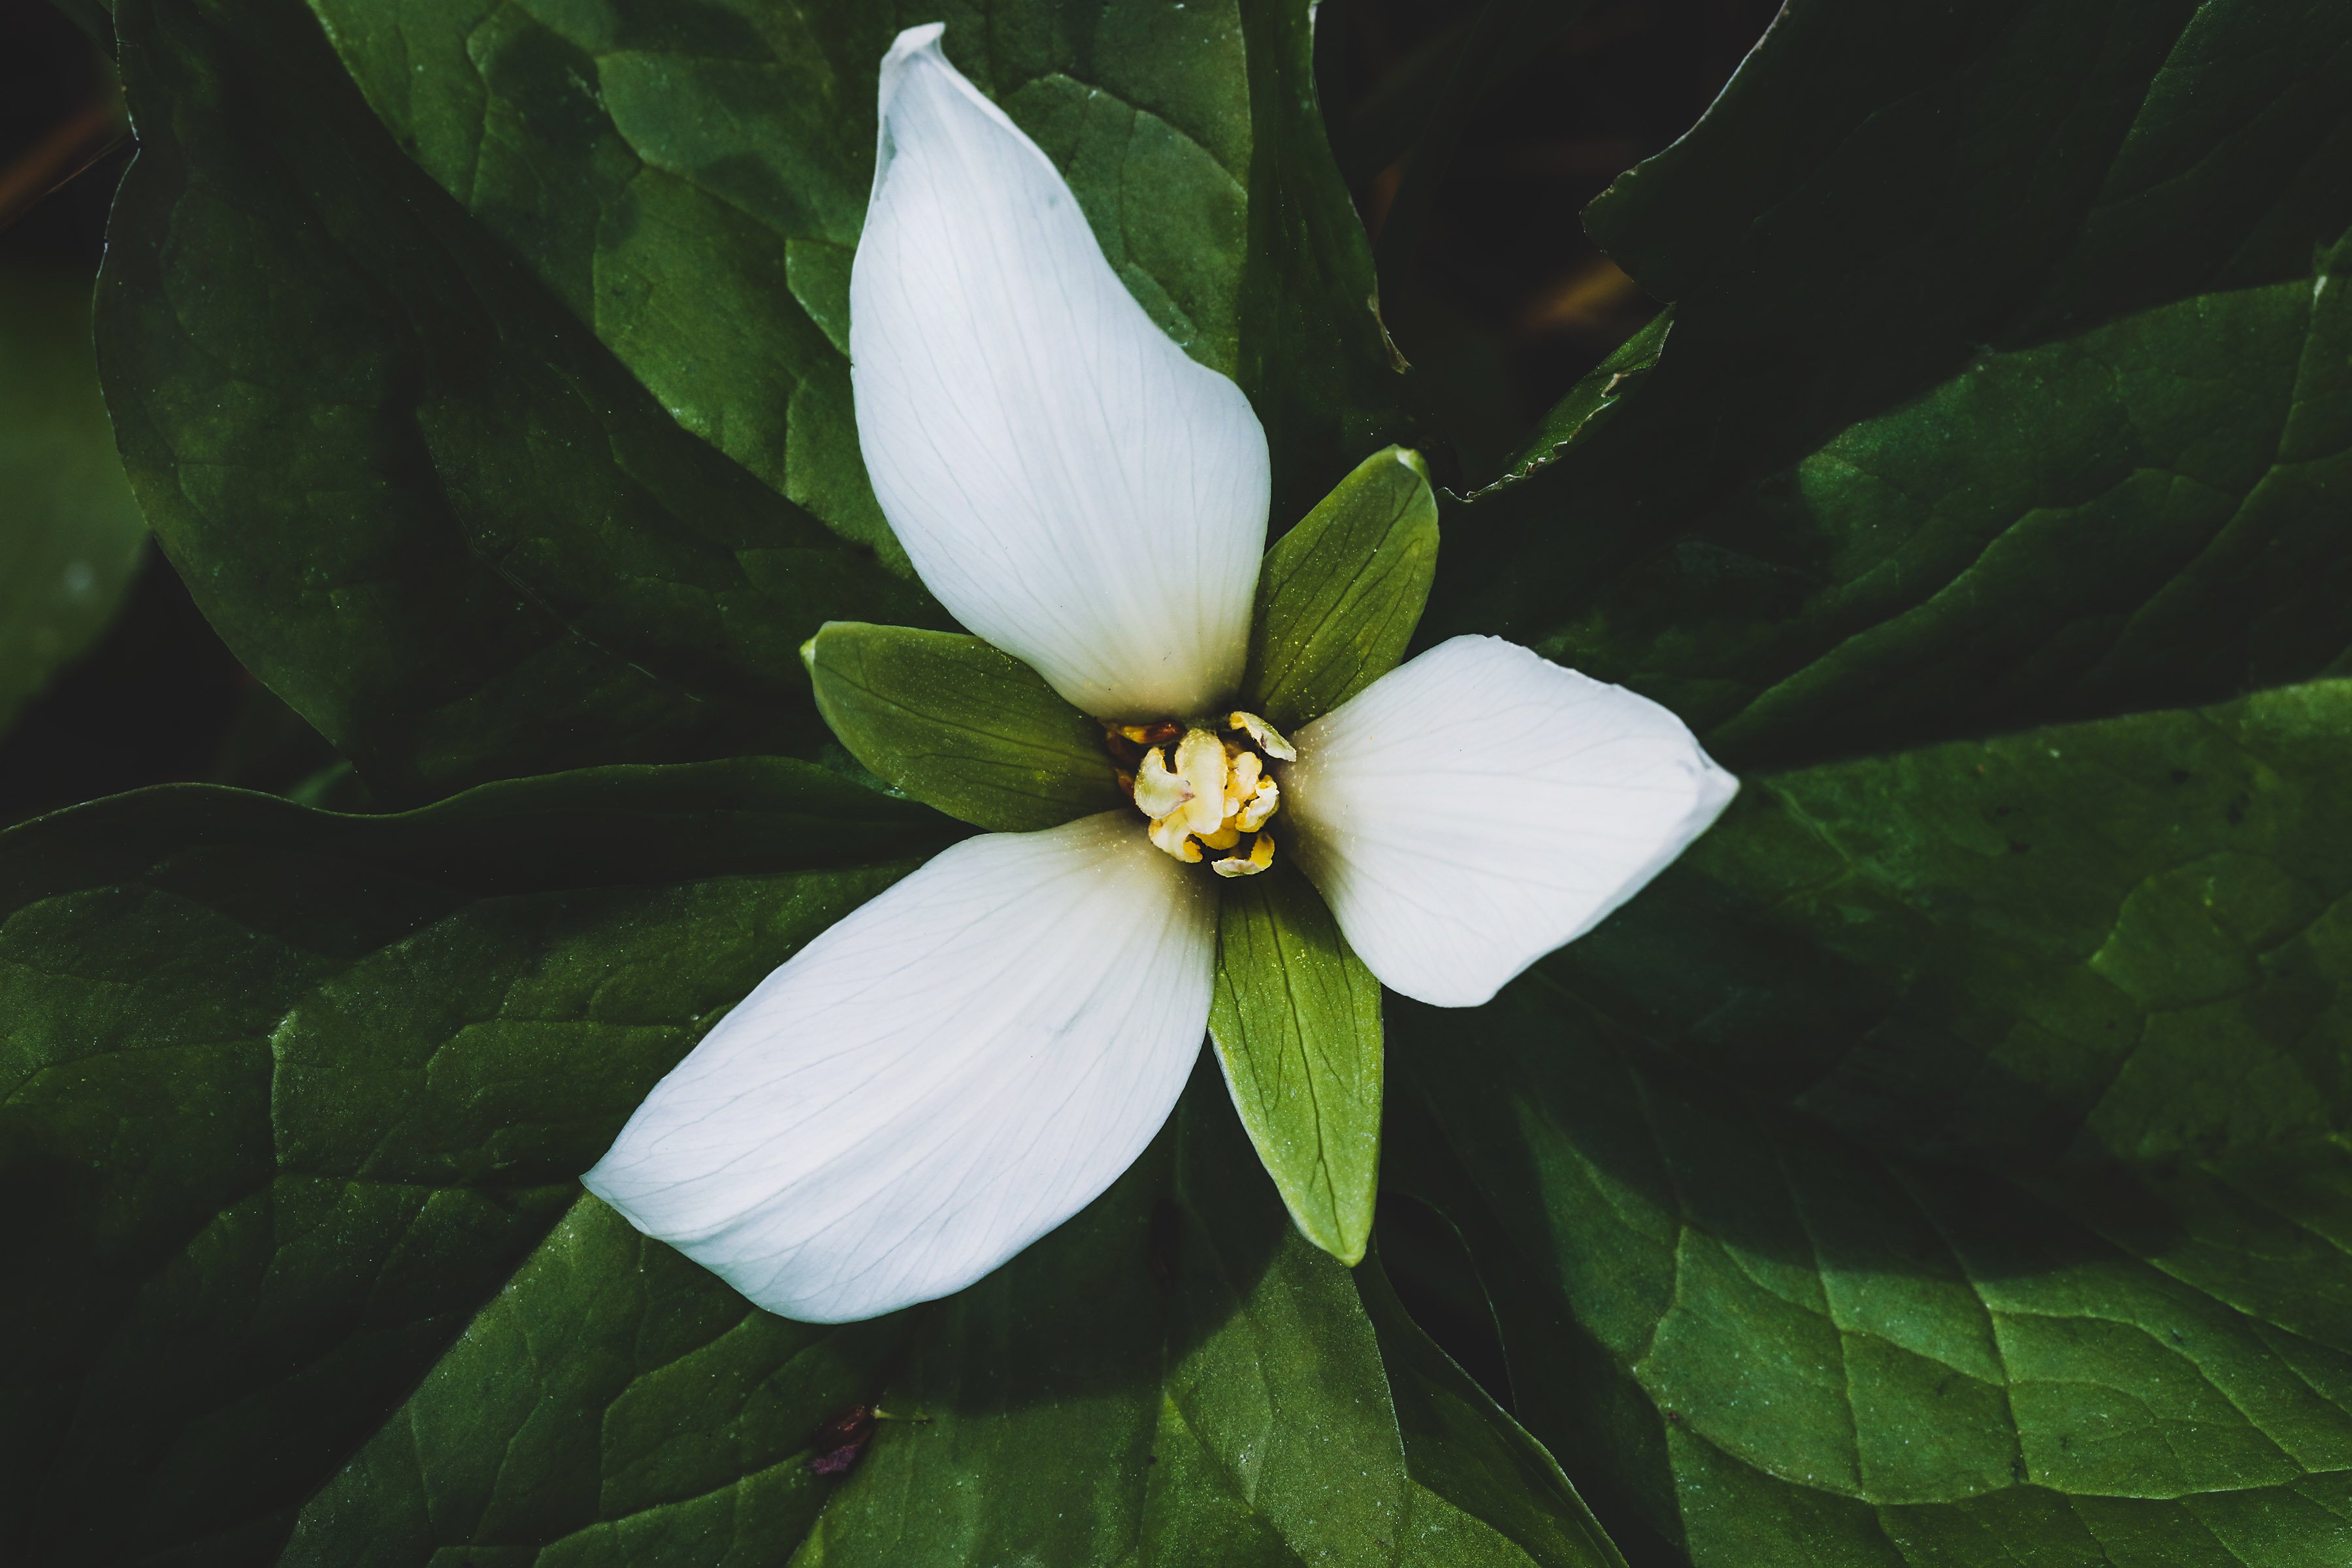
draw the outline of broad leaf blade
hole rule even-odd
[[[659,1555],[739,1563],[984,1561],[1044,1541],[1075,1562],[1135,1550],[1159,1562],[1523,1564],[1509,1489],[1431,1503],[1419,1475],[1461,1471],[1443,1450],[1475,1432],[1417,1430],[1408,1456],[1372,1332],[1347,1273],[1300,1238],[1261,1178],[1206,1067],[1156,1150],[1081,1217],[962,1297],[908,1318],[827,1331],[782,1323],[580,1196],[575,1180],[652,1080],[776,961],[905,867],[865,858],[926,843],[939,819],[802,763],[750,762],[602,772],[489,786],[404,817],[330,817],[266,797],[191,786],[65,812],[0,837],[0,986],[7,1004],[0,1147],[26,1209],[0,1278],[7,1333],[5,1539],[12,1561],[431,1562],[440,1549],[631,1563]],[[808,1472],[814,1425],[877,1394],[896,1413],[845,1482]]]
[[[430,1563],[444,1544],[560,1553],[570,1563],[623,1564],[663,1560],[730,1565],[786,1563],[837,1484],[812,1471],[813,1440],[824,1424],[874,1397],[912,1326],[904,1315],[846,1327],[802,1325],[761,1311],[681,1254],[638,1236],[614,1211],[584,1194],[435,1366],[382,1431],[305,1506],[279,1562],[308,1564]]]
[[[135,490],[201,605],[244,659],[391,795],[414,796],[493,776],[573,764],[813,747],[821,736],[794,655],[827,616],[938,621],[928,599],[689,435],[455,203],[404,160],[342,77],[313,19],[292,0],[220,7],[197,0],[140,0],[119,13],[124,78],[143,147],[120,197],[100,297],[100,361]]]
[[[1438,514],[1425,464],[1413,451],[1392,446],[1364,460],[1269,551],[1261,570],[1242,699],[1281,729],[1296,728],[1328,711],[1396,666],[1411,640],[1436,571]]]
[[[2337,1066],[2347,1047],[2333,998],[2338,907],[2352,890],[2352,681],[2277,689],[2216,709],[2149,714],[1769,775],[1625,917],[1549,961],[1546,971],[1603,1014],[1743,1089],[1796,1106],[1881,1149],[2015,1169],[2074,1161],[2158,1162],[2315,1135],[2352,1112],[2352,1090]]]
[[[1663,356],[1593,437],[1449,518],[1449,557],[1425,635],[1496,631],[1668,701],[1734,766],[1774,765],[2135,708],[2212,700],[2331,670],[2352,641],[2336,574],[2332,496],[2351,437],[2334,383],[2343,358],[2339,240],[2352,226],[2352,40],[2341,9],[2178,0],[2128,9],[2067,0],[2003,0],[1919,16],[1841,0],[1792,5],[1698,128],[1597,204],[1591,221],[1614,258],[1675,311]],[[1866,678],[1870,701],[1832,719],[1829,684],[1849,699]]]
[[[828,623],[803,650],[821,712],[841,742],[867,768],[906,794],[959,819],[992,831],[1034,831],[1132,803],[1117,786],[1101,725],[1076,710],[1028,666],[974,637],[847,622]]]
[[[1370,1230],[1378,1185],[1382,1070],[1381,999],[1379,984],[1349,947],[1325,904],[1304,878],[1278,862],[1272,872],[1227,883],[1220,901],[1217,982],[1209,1021],[1217,1056],[1242,1121],[1298,1228],[1308,1239],[1350,1266],[1362,1258]]]
[[[2336,389],[2352,353],[2352,244],[2322,254],[2309,278],[2171,304],[2050,345],[1988,355],[1909,405],[1860,424],[1696,521],[1679,546],[1594,592],[1542,645],[1546,652],[1598,676],[1633,682],[1688,715],[1716,750],[1751,760],[1834,755],[1926,737],[2223,697],[2338,667],[2352,649],[2352,591],[2338,493],[2352,483],[2352,403]]]
[[[256,1560],[281,1538],[299,1503],[398,1399],[575,1198],[576,1183],[644,1093],[726,1007],[816,932],[910,868],[907,854],[939,842],[940,819],[801,763],[759,761],[593,773],[488,787],[405,817],[331,817],[268,797],[193,785],[152,791],[61,813],[0,836],[0,1150],[23,1209],[0,1272],[0,1318],[7,1326],[0,1539],[12,1561]]]
[[[2214,1563],[2326,1560],[2352,1429],[2352,1279],[2334,1241],[2347,1225],[2340,910],[2352,891],[2345,781],[2352,777],[2352,682],[2270,691],[2220,710],[2148,714],[1771,776],[1648,897],[1470,1016],[1393,1008],[1398,1084],[1441,1128],[1442,1158],[1406,1140],[1403,1175],[1466,1226],[1496,1297],[1522,1410],[1533,1428],[1640,1508],[1702,1568],[1855,1560],[1988,1565],[2125,1542],[2167,1563],[2179,1539],[2212,1532]]]
[[[1399,1329],[1360,1298],[1349,1275],[1296,1237],[1257,1179],[1213,1078],[1202,1074],[1154,1147],[1098,1202],[985,1281],[947,1301],[871,1323],[814,1329],[760,1314],[715,1278],[638,1237],[593,1200],[583,1200],[373,1439],[307,1506],[281,1562],[396,1565],[509,1550],[590,1563],[686,1561],[753,1565],[1130,1562],[1280,1566],[1307,1561],[1510,1568],[1608,1562],[1521,1552],[1522,1521],[1558,1504],[1540,1453],[1488,1405],[1460,1420],[1401,1429],[1379,1351]],[[886,1413],[845,1477],[812,1471],[819,1425],[860,1404]],[[1497,1443],[1524,1445],[1516,1468],[1467,1484]],[[1435,1501],[1422,1475],[1446,1477],[1464,1507]]]

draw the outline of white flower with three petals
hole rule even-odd
[[[676,1246],[767,1309],[810,1321],[856,1321],[957,1290],[986,1275],[1094,1199],[1138,1157],[1168,1117],[1201,1054],[1215,980],[1218,879],[1155,846],[1139,815],[1118,810],[1039,832],[983,834],[955,845],[824,932],[754,989],[654,1090],[584,1182],[644,1232]],[[851,343],[858,437],[878,500],[925,584],[972,632],[1029,665],[1076,707],[1104,721],[1142,722],[1218,711],[1242,677],[1271,491],[1265,436],[1239,387],[1190,358],[1156,327],[1109,268],[1068,185],[1037,146],[945,59],[937,24],[903,32],[881,66],[878,163],[853,273]],[[1260,802],[1366,966],[1389,988],[1433,1005],[1471,1006],[1628,900],[1716,818],[1738,787],[1665,709],[1494,637],[1458,637],[1411,659],[1290,737],[1296,761],[1262,760],[1278,787]]]

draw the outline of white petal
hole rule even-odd
[[[1281,773],[1284,841],[1327,899],[1347,940],[1381,983],[1421,1002],[1449,1006],[1479,1005],[1538,958],[1582,934],[1638,891],[1715,820],[1738,788],[1672,712],[1646,699],[1549,663],[1528,649],[1495,637],[1457,637],[1414,658],[1292,737],[1301,756]]]
[[[1213,985],[1214,899],[1144,838],[1140,818],[1122,811],[1035,833],[987,835],[961,842],[826,931],[756,988],[652,1092],[584,1183],[644,1232],[676,1246],[765,1308],[806,1321],[852,1321],[952,1292],[989,1273],[1096,1197],[1141,1152],[1171,1111],[1200,1051]]]
[[[1266,519],[1271,479],[1265,436],[1245,397],[1229,379],[1190,360],[1146,315],[1108,264],[1068,185],[1034,143],[945,60],[936,24],[902,32],[882,64],[877,172],[853,270],[851,342],[859,443],[882,508],[925,584],[971,631],[1031,664],[1073,704],[1101,718],[1153,719],[1202,713],[1238,684]]]

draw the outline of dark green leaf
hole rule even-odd
[[[992,1562],[1024,1549],[1057,1562],[1154,1562],[1521,1564],[1527,1511],[1508,1478],[1479,1490],[1459,1481],[1509,1430],[1451,1416],[1402,1436],[1372,1331],[1347,1273],[1295,1234],[1205,1068],[1156,1149],[1083,1216],[961,1298],[873,1324],[813,1330],[752,1310],[714,1277],[632,1234],[574,1182],[651,1082],[774,963],[904,868],[883,857],[934,840],[940,819],[795,762],[751,762],[596,772],[488,786],[404,817],[336,817],[208,786],[156,790],[64,813],[0,837],[0,1174],[18,1215],[0,1273],[0,1540],[12,1562],[427,1563],[440,1548],[578,1562],[858,1563]],[[806,1469],[817,1425],[875,1397],[897,1415],[845,1483]]]
[[[1940,379],[1990,342],[2004,347],[2047,340],[2173,300],[2303,276],[2314,244],[2333,240],[2352,219],[2352,71],[2343,13],[2329,5],[2270,5],[2256,0],[2160,0],[2120,8],[2095,0],[1982,0],[1933,13],[1891,10],[1863,0],[1804,0],[1790,8],[1692,132],[1620,179],[1587,214],[1595,238],[1654,295],[1678,302],[1684,326],[1727,356],[1731,323],[1747,322],[1746,356],[1796,350],[1777,380],[1813,402],[1838,374],[1906,364],[1921,379]],[[1842,395],[1865,408],[1877,395],[1857,386]]]
[[[2075,1160],[2167,1161],[2317,1134],[2352,1116],[2351,1046],[2334,996],[2339,902],[2352,894],[2352,681],[2274,689],[2210,710],[2146,714],[1754,779],[1725,820],[1620,920],[1548,963],[1548,973],[1604,1013],[1705,1068],[1885,1148],[2009,1167]]]
[[[650,1258],[643,1287],[626,1272],[570,1264],[571,1231],[627,1258],[640,1250],[617,1220],[586,1205],[400,1414],[306,1512],[289,1560],[425,1564],[435,1549],[565,1545],[593,1562],[643,1562],[661,1548],[694,1562],[854,1564],[1169,1563],[1396,1563],[1410,1488],[1372,1332],[1347,1273],[1297,1240],[1255,1175],[1212,1078],[1204,1074],[1153,1150],[1081,1216],[968,1292],[894,1321],[835,1330],[798,1329],[749,1310],[722,1283],[673,1258]],[[807,1443],[820,1422],[865,1400],[891,1414],[845,1481],[821,1481],[806,1472]],[[703,1333],[640,1350],[640,1326],[704,1319],[743,1349]],[[567,1435],[570,1450],[517,1451],[541,1430]],[[550,1365],[549,1336],[595,1337]],[[499,1408],[481,1409],[483,1384],[515,1390]],[[895,1368],[873,1353],[909,1336]]]
[[[1279,861],[1271,872],[1229,882],[1221,889],[1216,987],[1209,1023],[1217,1055],[1243,1122],[1301,1233],[1350,1267],[1361,1258],[1370,1235],[1378,1184],[1382,1069],[1381,987],[1341,935],[1328,908],[1296,868]]]
[[[1707,520],[1676,547],[1596,594],[1541,645],[1545,652],[1599,676],[1635,683],[1690,717],[1715,750],[1748,759],[1847,753],[1920,734],[1998,728],[2023,718],[2085,716],[2232,693],[2343,666],[2352,647],[2352,558],[2340,494],[2352,489],[2352,243],[2326,257],[2310,278],[2172,304],[2048,346],[1982,357],[1962,375],[1902,409],[1859,425]]]
[[[876,68],[897,29],[912,21],[944,20],[947,54],[1036,140],[1069,179],[1111,262],[1147,310],[1198,359],[1239,379],[1273,437],[1279,516],[1300,510],[1391,424],[1396,382],[1374,312],[1370,255],[1314,113],[1304,0],[1199,0],[1181,9],[1133,0],[939,6],[918,14],[861,3],[807,8],[633,0],[590,9],[385,8],[354,0],[316,0],[344,63],[404,150],[535,271],[683,423],[848,537],[894,550],[856,453],[846,361],[847,277],[872,173]]]
[[[120,8],[123,73],[142,149],[119,199],[100,303],[101,360],[134,487],[201,605],[241,657],[385,789],[408,795],[503,773],[577,763],[809,747],[820,737],[795,650],[828,615],[937,620],[926,598],[673,423],[668,414],[460,208],[404,158],[341,75],[313,19],[294,1],[137,0]]]
[[[1605,426],[1538,473],[1448,517],[1448,560],[1425,636],[1496,630],[1672,704],[1735,766],[1776,765],[2039,722],[2208,700],[2329,670],[2352,644],[2338,500],[2351,441],[2341,238],[2352,226],[2352,21],[2341,6],[2179,0],[2120,8],[2093,0],[1985,0],[1926,15],[1846,0],[1792,5],[1701,125],[1596,205],[1591,222],[1615,258],[1675,309],[1671,342]]]
[[[50,816],[0,837],[0,1172],[15,1216],[0,1263],[0,1553],[12,1561],[250,1563],[272,1551],[305,1497],[378,1423],[576,1198],[576,1183],[644,1093],[714,1019],[802,943],[906,870],[906,854],[939,841],[941,819],[802,763],[749,760],[672,769],[617,769],[487,787],[405,817],[328,817],[273,798],[194,785],[148,791]]]
[[[140,561],[147,530],[124,479],[96,378],[89,329],[89,290],[87,280],[16,266],[0,270],[0,731],[5,731],[20,704],[98,637],[118,605]]]
[[[1372,1326],[1347,1273],[1298,1239],[1257,1175],[1205,1068],[1170,1128],[1133,1170],[1078,1219],[960,1298],[870,1323],[820,1329],[772,1318],[567,1184],[534,1192],[532,1222],[457,1230],[457,1189],[443,1184],[407,1221],[359,1225],[367,1181],[325,1182],[315,1214],[292,1213],[280,1193],[274,1269],[223,1279],[239,1252],[214,1237],[179,1266],[194,1279],[170,1301],[183,1354],[238,1349],[235,1363],[180,1369],[176,1394],[211,1394],[205,1430],[226,1443],[268,1403],[238,1387],[256,1362],[284,1364],[314,1400],[372,1391],[334,1435],[353,1457],[313,1495],[299,1473],[259,1479],[289,1505],[250,1518],[249,1446],[210,1460],[243,1486],[225,1496],[144,1482],[95,1519],[57,1509],[80,1533],[54,1545],[35,1533],[26,1561],[128,1561],[141,1547],[179,1542],[174,1562],[401,1564],[505,1556],[582,1563],[995,1563],[1025,1552],[1044,1562],[1288,1564],[1307,1561],[1507,1568],[1559,1563],[1529,1524],[1562,1506],[1539,1455],[1499,1415],[1425,1367],[1404,1394],[1416,1425],[1402,1436]],[[811,1471],[819,1427],[869,1402],[887,1413],[846,1480]],[[401,1314],[431,1300],[483,1301],[479,1313],[410,1326],[407,1343],[386,1344]],[[517,1080],[510,1092],[550,1104],[577,1092],[545,1072]],[[1475,1469],[1497,1450],[1514,1454],[1514,1470],[1479,1480]],[[520,1265],[501,1289],[486,1267],[493,1251]],[[316,1342],[341,1333],[356,1341],[339,1366]],[[404,1398],[418,1353],[440,1358]],[[363,1348],[399,1365],[352,1364]],[[401,1139],[372,1156],[398,1162]]]
[[[1328,711],[1397,666],[1418,622],[1436,568],[1439,523],[1426,467],[1417,453],[1392,446],[1364,460],[1269,551],[1261,570],[1242,700],[1281,729],[1296,728]]]
[[[836,736],[863,764],[901,791],[957,818],[992,831],[1026,831],[1055,826],[1079,816],[1132,805],[1116,784],[1101,725],[1076,710],[1028,666],[974,637],[836,621],[826,625],[803,650],[820,710]]]
[[[1356,1272],[1360,1292],[1377,1331],[1415,1489],[1415,1516],[1428,1527],[1424,1539],[1481,1531],[1472,1518],[1506,1536],[1542,1568],[1624,1568],[1624,1562],[1550,1455],[1513,1420],[1414,1323],[1399,1301],[1378,1258]],[[1432,1562],[1451,1561],[1442,1551],[1426,1551]]]
[[[1440,1136],[1391,1145],[1401,1176],[1465,1225],[1496,1299],[1522,1414],[1532,1428],[1708,1568],[1850,1563],[1962,1568],[2031,1561],[2249,1565],[2330,1561],[2352,1501],[2351,1167],[2338,1132],[2352,1095],[2352,1045],[2339,995],[2352,970],[2342,914],[2352,893],[2352,681],[2271,691],[2220,710],[2143,715],[1752,780],[1738,806],[1652,892],[1474,1015],[1392,1007],[1397,1086]]]
[[[670,1247],[646,1239],[596,1199],[583,1195],[373,1437],[306,1504],[278,1562],[316,1565],[431,1563],[438,1548],[472,1547],[474,1562],[505,1551],[530,1562],[544,1552],[582,1567],[674,1562],[721,1568],[786,1563],[838,1484],[809,1468],[820,1427],[876,1397],[909,1333],[905,1315],[847,1326],[805,1326],[763,1312]]]

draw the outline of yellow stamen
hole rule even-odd
[[[1255,752],[1236,748],[1228,742],[1227,748],[1231,763],[1226,787],[1224,810],[1229,818],[1241,811],[1256,793],[1263,771],[1263,763]]]
[[[1241,807],[1234,820],[1235,826],[1243,832],[1256,832],[1279,808],[1279,786],[1273,778],[1265,778],[1258,784],[1250,800]]]
[[[1174,771],[1182,777],[1188,798],[1171,813],[1161,814],[1182,817],[1189,831],[1204,835],[1215,831],[1224,820],[1228,763],[1223,743],[1209,731],[1198,729],[1188,731],[1177,748]]]
[[[1156,747],[1147,752],[1137,769],[1133,795],[1138,807],[1155,820],[1171,815],[1193,798],[1183,773],[1168,769],[1163,750]]]
[[[1230,878],[1251,876],[1263,872],[1272,865],[1276,845],[1271,834],[1260,833],[1246,858],[1231,857],[1212,862],[1212,869],[1222,877]]]
[[[1296,759],[1295,748],[1259,716],[1235,710],[1222,724],[1214,720],[1181,731],[1174,721],[1105,727],[1118,738],[1145,748],[1131,774],[1120,774],[1140,811],[1150,819],[1149,838],[1156,847],[1187,863],[1200,862],[1208,852],[1237,851],[1213,862],[1222,876],[1255,875],[1271,864],[1275,848],[1263,829],[1278,809],[1281,790],[1268,773],[1267,758]],[[1136,755],[1113,745],[1114,757]]]
[[[1283,761],[1295,761],[1298,753],[1286,738],[1262,717],[1241,710],[1234,710],[1227,715],[1227,728],[1246,733],[1252,741],[1269,756]]]
[[[1147,831],[1150,841],[1157,847],[1188,864],[1200,862],[1202,856],[1201,848],[1185,827],[1173,816],[1153,821]]]

